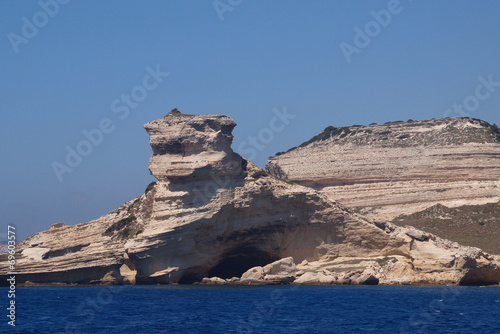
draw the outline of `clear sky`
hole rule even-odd
[[[20,1],[0,1],[0,143],[1,161],[0,206],[2,214],[0,240],[5,239],[8,224],[16,225],[19,241],[58,222],[76,224],[98,218],[142,193],[153,179],[147,167],[151,151],[143,124],[160,117],[177,107],[183,113],[200,114],[216,113],[230,115],[237,123],[233,148],[262,167],[269,156],[297,145],[317,134],[328,125],[341,126],[401,120],[467,116],[483,119],[491,123],[500,123],[500,1],[476,1],[387,0],[381,1],[243,0],[171,1],[72,1],[62,0]]]

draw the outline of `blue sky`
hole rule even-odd
[[[0,90],[1,126],[0,204],[2,215],[1,240],[9,223],[17,227],[19,241],[58,222],[74,224],[95,219],[139,195],[153,179],[147,167],[151,151],[143,124],[163,116],[174,108],[193,114],[219,113],[228,115],[237,121],[233,148],[263,167],[267,157],[308,140],[329,125],[340,126],[412,119],[426,119],[465,115],[500,124],[500,80],[500,1],[396,1],[251,1],[247,0],[187,1],[68,1],[0,1]],[[72,168],[65,163],[68,148],[86,153]],[[56,176],[53,162],[58,162],[73,170]],[[95,146],[78,145],[87,139],[82,131],[94,134]],[[272,119],[285,112],[291,116],[283,123]],[[466,103],[467,109],[453,111],[453,105]],[[102,137],[93,132],[103,124]],[[250,136],[257,138],[257,147],[252,146]]]

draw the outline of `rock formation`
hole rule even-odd
[[[489,203],[481,205],[467,205],[453,208],[449,208],[440,204],[435,205],[422,211],[408,215],[401,215],[391,222],[400,226],[410,226],[430,232],[443,238],[458,242],[460,244],[480,248],[491,254],[500,254],[500,203]]]
[[[279,179],[268,174],[231,150],[232,130],[236,124],[228,116],[216,115],[195,116],[172,112],[164,117],[145,125],[153,151],[148,168],[158,181],[148,186],[145,193],[95,221],[74,226],[58,224],[25,240],[18,248],[16,256],[17,283],[31,284],[128,284],[211,283],[266,284],[270,283],[327,284],[481,284],[500,281],[500,260],[476,248],[466,247],[414,229],[400,227],[381,221],[374,221],[354,213],[315,190]],[[6,261],[0,261],[0,268],[3,278],[8,270]]]
[[[315,189],[353,209],[374,219],[392,220],[399,215],[412,213],[426,209],[439,203],[448,207],[454,207],[498,202],[500,198],[500,135],[497,127],[480,120],[467,118],[457,119],[446,118],[426,121],[392,122],[381,125],[355,126],[340,128],[328,127],[319,135],[298,147],[269,159],[265,169],[272,174]]]

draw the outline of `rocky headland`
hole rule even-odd
[[[467,205],[483,205],[487,203],[497,203],[500,199],[500,133],[498,127],[477,119],[462,118],[456,119],[447,118],[422,121],[391,122],[366,126],[335,127],[329,126],[322,132],[299,146],[278,154],[267,161],[266,169],[269,173],[305,186],[311,187],[361,213],[375,219],[392,220],[401,215],[408,215],[439,204],[452,208]]]
[[[60,223],[52,225],[49,230],[35,234],[17,246],[16,260],[17,282],[23,284],[154,284],[194,283],[227,284],[486,284],[500,282],[500,259],[474,247],[466,247],[411,227],[400,227],[381,220],[374,220],[353,212],[331,198],[331,192],[322,192],[270,175],[231,150],[232,131],[236,124],[231,118],[221,115],[186,115],[174,110],[166,116],[145,125],[153,152],[148,168],[158,181],[149,185],[144,194],[126,203],[103,217],[87,223],[71,226]],[[493,197],[493,184],[489,177],[482,183],[487,187],[480,200]],[[291,179],[292,164],[276,164]],[[7,262],[2,259],[0,266],[3,283],[8,271]],[[490,154],[479,154],[486,164],[497,157]],[[359,168],[351,162],[351,167],[346,162],[344,180],[349,174],[349,168]],[[295,157],[302,151],[298,149],[281,156]],[[342,156],[332,155],[331,159],[341,164]],[[499,145],[489,141],[484,145],[489,149]],[[368,158],[373,162],[387,165],[382,159]]]

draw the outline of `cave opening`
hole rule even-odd
[[[224,254],[221,261],[208,271],[208,277],[219,277],[224,279],[228,279],[234,277],[241,277],[241,275],[249,269],[256,266],[264,266],[272,262],[279,260],[279,257],[268,252],[259,249],[253,246],[240,246]]]
[[[500,283],[499,276],[500,278],[500,270],[491,271],[484,268],[480,268],[475,270],[469,270],[461,279],[458,283],[458,285],[467,286],[490,286],[488,285],[498,286]]]

